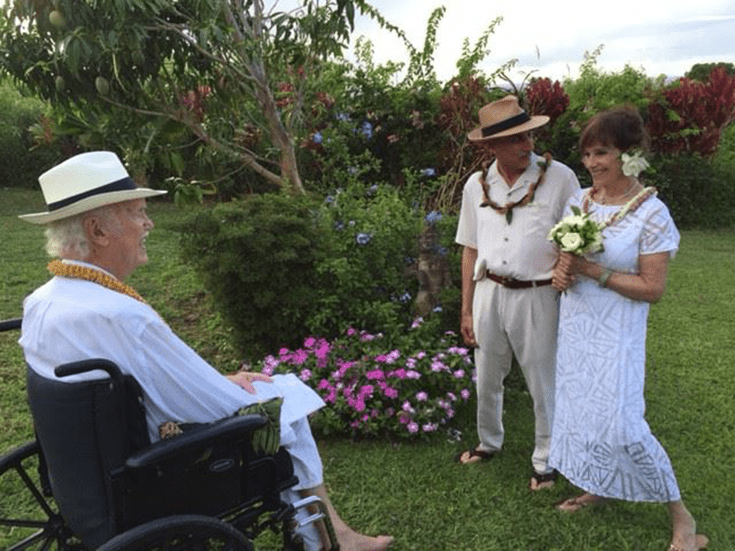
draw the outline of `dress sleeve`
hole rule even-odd
[[[658,199],[654,198],[644,220],[639,249],[639,254],[643,255],[664,252],[669,252],[672,259],[678,250],[680,239],[680,234],[674,222],[666,205]]]

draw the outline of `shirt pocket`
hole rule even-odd
[[[534,236],[546,238],[553,224],[551,219],[550,204],[546,202],[538,201],[534,201],[523,207],[527,212],[527,220],[528,234]]]

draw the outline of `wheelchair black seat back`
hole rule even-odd
[[[10,473],[19,476],[42,512],[37,518],[22,518],[0,507],[0,526],[36,528],[35,532],[12,544],[7,551],[34,549],[121,551],[160,549],[192,550],[223,549],[252,549],[251,541],[267,528],[281,533],[284,549],[304,549],[293,528],[296,508],[321,505],[315,498],[291,505],[281,500],[280,492],[297,484],[289,454],[282,447],[274,457],[255,453],[249,441],[252,432],[265,424],[265,419],[257,415],[236,416],[194,428],[171,439],[149,443],[140,389],[133,378],[122,374],[115,364],[105,359],[92,359],[57,367],[56,373],[62,380],[50,380],[27,368],[28,395],[37,438],[0,459],[0,483]],[[105,378],[81,382],[63,382],[63,376],[99,369],[108,373]],[[305,522],[324,519],[323,509]]]

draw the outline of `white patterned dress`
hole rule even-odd
[[[627,298],[607,288],[601,288],[595,280],[580,276],[576,283],[561,296],[556,381],[556,401],[549,464],[558,470],[573,484],[594,495],[631,501],[668,502],[680,499],[679,489],[666,451],[652,434],[644,416],[645,344],[649,303]],[[679,234],[666,206],[653,195],[618,222],[607,227],[603,232],[605,251],[588,256],[589,260],[618,272],[638,273],[638,255],[668,252],[672,258],[678,249]],[[600,205],[590,202],[590,217],[601,222],[609,219],[622,207]],[[579,206],[586,190],[582,190],[568,204]]]

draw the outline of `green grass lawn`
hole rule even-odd
[[[572,515],[560,514],[550,505],[576,491],[563,480],[551,490],[532,494],[526,489],[533,443],[531,403],[517,372],[512,372],[508,386],[505,417],[507,434],[504,452],[491,462],[461,468],[451,460],[458,451],[476,442],[472,421],[460,427],[464,435],[461,443],[437,439],[430,443],[396,444],[385,442],[320,441],[326,480],[338,509],[349,523],[369,533],[392,533],[396,538],[395,551],[412,550],[665,551],[670,531],[666,509],[662,505],[617,503]],[[735,315],[735,230],[715,232],[683,231],[681,249],[671,265],[667,295],[651,309],[648,337],[647,419],[671,457],[684,498],[703,531],[710,536],[712,550],[735,550],[735,526],[731,498],[735,493],[735,479],[729,470],[735,457]],[[151,202],[149,210],[157,226],[148,240],[150,263],[132,275],[130,281],[190,344],[212,363],[227,371],[239,363],[226,332],[196,278],[179,262],[174,225],[186,214],[165,202]],[[40,193],[0,189],[0,227],[3,231],[0,288],[0,320],[20,315],[22,298],[48,278],[41,228],[17,220],[16,214],[44,210]],[[31,423],[26,404],[23,362],[15,333],[0,334],[0,401],[5,428],[0,435],[0,451],[5,451],[31,437]],[[259,549],[276,549],[271,539],[264,537]],[[13,503],[12,496],[2,495],[2,506]]]

